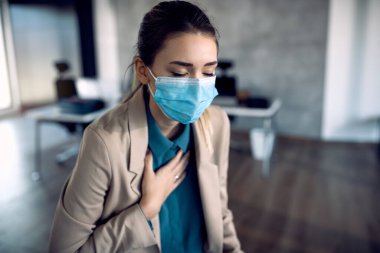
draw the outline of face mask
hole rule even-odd
[[[212,100],[218,95],[218,93],[215,87],[215,82],[216,78],[215,76],[204,78],[192,78],[160,77],[155,77],[149,68],[148,69],[155,80],[156,91],[153,97],[155,102],[157,103],[163,113],[169,118],[182,123],[183,124],[187,124],[195,122],[203,113],[207,107],[211,104]],[[148,85],[151,94],[153,95],[150,85]]]

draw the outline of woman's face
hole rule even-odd
[[[217,48],[215,38],[211,37],[211,36],[199,33],[181,33],[168,38],[161,49],[157,54],[151,67],[152,73],[156,76],[174,77],[195,78],[200,78],[212,76],[214,75],[217,64]],[[155,79],[146,71],[147,76],[149,79],[149,84],[155,93]]]
[[[161,76],[168,77],[195,78],[202,78],[215,75],[215,70],[217,66],[217,46],[214,37],[200,33],[180,33],[169,37],[165,42],[163,46],[157,54],[150,69],[155,77]],[[155,80],[141,59],[137,57],[135,64],[137,77],[142,84],[149,85],[153,92],[154,95],[156,91]],[[167,126],[176,125],[178,122],[172,120],[162,113],[157,104],[150,98],[149,105],[153,116],[160,126],[167,125]]]

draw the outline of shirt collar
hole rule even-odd
[[[160,156],[166,153],[172,146],[176,146],[182,149],[184,153],[189,149],[190,137],[190,124],[185,124],[183,130],[178,137],[173,140],[171,140],[164,136],[159,128],[152,115],[149,106],[149,94],[147,91],[145,97],[145,104],[147,117],[148,131],[148,145],[152,152],[157,155]]]

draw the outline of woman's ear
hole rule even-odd
[[[144,85],[149,83],[149,78],[148,76],[146,67],[144,63],[140,57],[136,57],[134,60],[134,65],[136,73],[136,76],[139,82]]]

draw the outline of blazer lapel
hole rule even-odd
[[[138,174],[142,177],[145,163],[145,156],[148,146],[148,131],[146,113],[142,86],[138,92],[132,97],[129,103],[128,110],[128,117],[130,136],[130,159],[128,168],[129,172],[133,174],[130,184],[133,191],[140,197],[141,195],[141,178],[138,178]],[[160,231],[159,217],[158,215],[151,220],[153,227],[153,231],[157,243],[159,248],[161,248]]]
[[[218,167],[211,160],[212,155],[206,146],[204,132],[199,120],[193,124],[194,139],[196,154],[196,161],[198,174],[198,178],[203,209],[207,234],[207,243],[206,247],[208,252],[222,252],[223,227],[221,211],[220,192]]]
[[[130,159],[128,168],[134,175],[131,181],[131,186],[133,191],[139,196],[141,195],[140,184],[142,180],[138,180],[137,175],[142,175],[143,173],[145,162],[145,155],[147,150],[148,144],[148,130],[147,123],[144,100],[143,95],[143,90],[141,87],[132,98],[129,102],[128,109],[128,117],[130,136]]]

